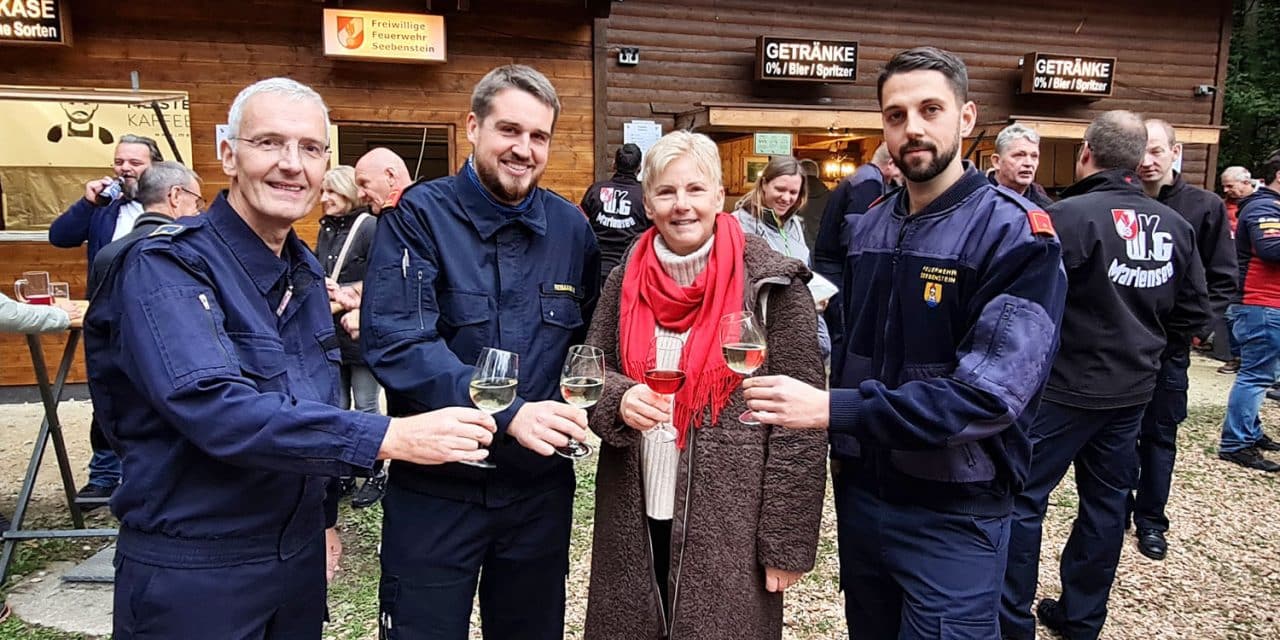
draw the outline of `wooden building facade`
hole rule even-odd
[[[130,71],[138,70],[143,89],[188,92],[192,158],[185,159],[203,178],[206,198],[228,186],[215,152],[215,126],[225,122],[231,101],[244,86],[266,77],[286,75],[315,88],[326,100],[344,146],[338,150],[342,162],[352,165],[363,151],[347,143],[381,144],[387,128],[404,127],[408,136],[391,136],[391,140],[411,139],[414,153],[420,139],[436,148],[437,173],[453,173],[470,152],[464,128],[473,86],[492,67],[517,62],[533,65],[552,79],[562,103],[554,147],[542,184],[573,199],[581,196],[593,172],[593,20],[609,8],[608,0],[537,0],[519,3],[519,10],[500,0],[465,0],[426,2],[434,13],[445,13],[448,61],[441,64],[405,64],[331,59],[322,54],[322,11],[326,4],[312,0],[233,0],[218,3],[200,2],[77,0],[68,4],[73,42],[67,47],[0,46],[0,85],[128,89]],[[86,278],[85,249],[52,248],[39,233],[0,233],[0,286],[11,292],[11,283],[24,271],[40,269],[72,284],[73,296],[82,295]],[[0,386],[34,384],[25,339],[0,333]],[[382,2],[345,2],[346,7],[423,12],[422,0],[390,0]],[[296,227],[301,238],[313,243],[318,227],[319,210]],[[45,349],[51,372],[55,368],[64,336],[46,337]],[[83,366],[78,360],[70,381],[84,380]],[[99,176],[111,173],[105,164]]]
[[[990,0],[956,3],[933,0],[868,1],[801,0],[775,5],[748,0],[539,0],[515,3],[492,0],[234,0],[220,3],[78,0],[68,3],[72,42],[64,47],[1,46],[0,85],[127,89],[130,71],[138,70],[144,90],[186,92],[192,157],[185,160],[204,178],[206,197],[227,185],[215,152],[215,129],[238,90],[263,77],[286,75],[313,86],[326,98],[338,133],[337,160],[350,165],[369,146],[384,144],[422,158],[422,176],[455,172],[469,150],[464,128],[471,88],[490,67],[513,62],[530,63],[551,78],[564,104],[544,185],[576,200],[593,180],[606,176],[628,123],[653,122],[665,133],[680,127],[709,133],[721,143],[728,191],[740,194],[763,159],[752,144],[755,132],[789,134],[794,155],[819,160],[833,181],[866,159],[879,141],[880,123],[874,80],[883,64],[898,50],[927,43],[958,53],[969,65],[971,97],[978,105],[979,125],[965,147],[982,163],[998,130],[1016,120],[1039,130],[1045,139],[1040,182],[1050,186],[1068,184],[1072,159],[1087,120],[1105,110],[1122,108],[1171,121],[1185,143],[1183,172],[1192,183],[1213,185],[1231,21],[1230,1],[1169,0],[1156,11],[1140,0],[1056,0],[1020,5]],[[330,59],[323,55],[322,12],[327,7],[445,14],[447,63],[404,64]],[[857,43],[856,75],[850,83],[757,80],[757,43],[760,36]],[[1116,59],[1108,97],[1022,94],[1020,60],[1032,51]],[[7,286],[25,270],[44,270],[84,291],[85,249],[53,249],[39,232],[0,232],[0,286]],[[0,334],[0,386],[31,384],[33,379],[23,339]],[[316,236],[318,212],[297,227],[304,240]],[[50,367],[60,350],[60,336],[45,342]],[[84,380],[79,364],[70,379]]]
[[[681,127],[707,132],[720,141],[726,169],[726,188],[732,193],[744,190],[753,155],[738,152],[755,132],[791,132],[796,156],[843,160],[845,174],[880,142],[876,76],[892,54],[912,46],[932,45],[957,53],[969,67],[971,98],[978,106],[978,126],[964,148],[977,144],[974,162],[986,160],[996,133],[1015,120],[1037,129],[1045,140],[1039,181],[1049,186],[1070,184],[1074,152],[1088,120],[1107,109],[1127,109],[1173,122],[1185,144],[1183,171],[1190,183],[1215,184],[1216,154],[1231,25],[1230,1],[1169,1],[1158,6],[1139,0],[1053,0],[1022,4],[985,0],[960,3],[919,0],[856,2],[808,0],[769,4],[745,0],[630,0],[615,5],[599,43],[610,55],[596,57],[597,69],[606,69],[607,88],[597,96],[597,115],[606,131],[597,140],[601,159],[623,142],[626,122],[655,121],[666,131]],[[757,80],[757,39],[762,36],[857,43],[857,81],[847,84]],[[1021,93],[1020,61],[1029,52],[1115,58],[1112,95],[1098,99]],[[624,51],[639,64],[620,65],[617,54]]]

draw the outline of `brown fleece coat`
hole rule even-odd
[[[672,601],[671,640],[781,639],[783,595],[765,590],[764,567],[807,572],[814,564],[825,487],[826,431],[743,425],[736,419],[746,408],[740,387],[721,413],[720,423],[691,430],[689,442],[680,457],[672,533],[669,590]],[[624,424],[619,415],[621,397],[636,382],[620,372],[618,364],[619,305],[624,266],[614,269],[602,292],[586,342],[604,349],[608,369],[604,391],[591,416],[589,425],[603,439],[598,462],[593,550],[584,640],[654,640],[668,637],[653,567],[645,510],[639,442],[642,434]],[[768,357],[756,375],[785,374],[816,386],[823,386],[824,369],[817,342],[814,302],[804,283],[811,276],[803,264],[774,252],[763,239],[747,234],[745,251],[746,289],[743,307],[756,310],[761,289],[769,287],[766,323]]]

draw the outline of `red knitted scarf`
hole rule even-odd
[[[717,216],[713,243],[706,267],[690,286],[681,286],[663,269],[654,246],[656,227],[646,231],[636,243],[622,284],[619,331],[620,357],[625,374],[635,380],[643,380],[651,342],[655,334],[655,325],[676,333],[690,332],[684,343],[683,358],[685,384],[675,395],[673,424],[678,434],[677,447],[684,448],[689,427],[702,425],[701,417],[709,406],[713,425],[741,378],[730,370],[724,361],[718,334],[719,321],[725,314],[742,309],[744,286],[744,235],[737,220],[731,214],[721,213]]]

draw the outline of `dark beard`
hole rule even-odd
[[[894,160],[901,172],[907,180],[917,183],[928,182],[944,171],[952,162],[958,153],[960,141],[957,139],[951,147],[940,152],[935,145],[929,143],[907,144],[900,147]],[[901,160],[908,152],[920,149],[927,149],[933,151],[933,159],[923,166],[911,166]]]
[[[517,204],[524,200],[538,184],[537,176],[531,181],[528,190],[521,192],[514,191],[506,187],[495,172],[491,172],[488,167],[479,162],[472,162],[482,185],[500,202],[507,204]]]

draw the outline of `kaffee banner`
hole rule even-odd
[[[99,167],[105,170],[111,168],[115,146],[121,136],[131,134],[146,136],[155,139],[166,159],[174,159],[155,112],[149,104],[129,104],[16,100],[0,100],[0,159],[0,166]],[[188,100],[184,98],[158,103],[184,161],[190,162],[192,157]]]
[[[85,181],[111,175],[115,147],[123,135],[132,134],[154,138],[166,159],[175,159],[151,104],[127,104],[67,101],[0,100],[0,209],[3,213],[3,231],[37,231],[45,229],[67,206],[83,195]],[[159,106],[184,161],[189,163],[193,160],[188,100],[184,98],[160,102]]]

